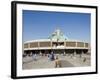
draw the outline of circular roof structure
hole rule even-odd
[[[62,33],[60,29],[56,29],[55,32],[52,33],[49,37],[49,39],[53,40],[62,41],[69,39],[63,34],[63,31]]]

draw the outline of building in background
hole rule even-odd
[[[91,53],[90,52],[90,47],[89,43],[81,41],[75,40],[71,40],[66,37],[62,32],[60,29],[56,29],[54,33],[53,33],[46,39],[41,39],[28,41],[24,42],[24,51],[23,56],[24,54],[26,55],[37,54],[46,55],[51,53],[52,52],[55,54],[66,54],[64,55],[68,54],[72,54],[74,57],[76,54],[80,54],[80,55],[84,53],[85,54]]]

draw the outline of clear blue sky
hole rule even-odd
[[[48,38],[48,35],[49,37],[51,33],[55,31],[56,27],[57,28],[61,29],[64,34],[70,39],[80,40],[90,42],[90,25],[91,27],[90,22],[91,14],[87,13],[78,13],[62,12],[55,12],[39,11],[27,10],[23,10],[23,17],[22,15],[23,19],[23,40],[25,41],[37,39],[41,39]]]

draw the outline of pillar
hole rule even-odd
[[[30,48],[30,43],[28,43],[28,48]]]
[[[52,44],[52,40],[51,42],[51,50],[53,46]]]
[[[76,48],[77,46],[77,41],[76,43]]]
[[[85,47],[85,42],[84,44],[84,49]]]
[[[40,43],[38,41],[38,50],[40,47]]]

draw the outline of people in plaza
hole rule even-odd
[[[63,56],[66,56],[66,53],[64,51]]]
[[[28,55],[25,53],[24,52],[23,57],[26,57]]]
[[[55,61],[55,68],[60,67],[61,67],[61,62],[58,57],[59,56],[56,56]]]
[[[48,59],[51,61],[55,60],[55,56],[53,52],[52,51],[49,55],[48,53]]]
[[[37,55],[36,54],[32,54],[34,55],[32,56],[34,61],[38,60],[37,59]]]
[[[52,55],[48,54],[48,60],[51,60],[51,56]]]
[[[51,61],[55,60],[55,57],[53,52],[52,51],[50,57]]]

